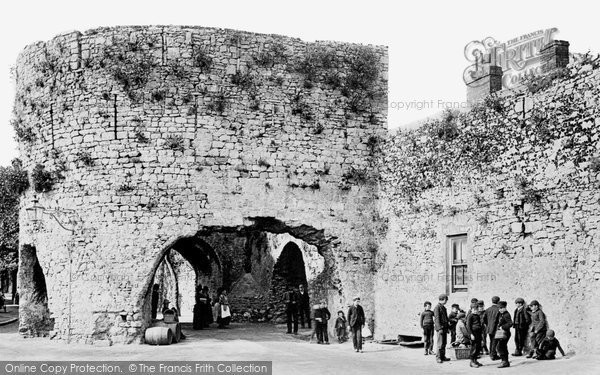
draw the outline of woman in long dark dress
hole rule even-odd
[[[202,290],[203,294],[204,295],[205,295],[207,299],[207,303],[204,307],[204,327],[209,327],[212,322],[213,324],[214,318],[213,320],[212,304],[212,300],[210,297],[208,286],[205,285]]]
[[[204,328],[204,316],[203,305],[201,302],[202,294],[201,296],[202,291],[202,287],[199,283],[195,290],[195,304],[193,310],[193,330],[200,330]]]

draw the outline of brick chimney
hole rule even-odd
[[[502,89],[502,80],[503,72],[501,67],[489,64],[487,64],[482,67],[483,70],[480,76],[467,84],[467,102],[471,105],[491,94]]]
[[[567,66],[569,62],[569,41],[555,40],[546,45],[540,50],[542,69],[542,74],[558,68],[562,68]]]

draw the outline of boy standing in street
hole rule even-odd
[[[531,321],[530,315],[525,307],[525,303],[523,298],[517,298],[515,301],[517,308],[515,309],[513,317],[514,321],[513,325],[515,330],[515,345],[516,347],[513,356],[522,356],[526,341],[529,328]]]
[[[438,299],[439,301],[434,310],[434,328],[436,332],[437,350],[436,359],[437,363],[441,363],[445,361],[450,361],[450,359],[446,357],[445,352],[447,344],[447,336],[449,325],[447,311],[444,305],[447,303],[448,298],[446,294],[441,294]]]
[[[492,305],[487,309],[486,309],[483,317],[484,323],[490,342],[489,353],[491,360],[499,360],[500,358],[497,353],[497,343],[494,338],[498,325],[498,319],[500,314],[498,305],[497,305],[500,299],[497,295],[492,298]]]
[[[421,314],[420,319],[420,325],[423,330],[423,334],[425,346],[425,355],[434,355],[433,351],[434,321],[434,314],[431,310],[431,302],[427,301],[424,304],[424,310]]]
[[[479,353],[481,350],[483,327],[480,314],[479,307],[477,303],[472,303],[470,312],[467,319],[466,326],[468,332],[470,336],[471,341],[470,360],[471,358],[470,367],[477,368],[483,366],[477,360]]]
[[[502,368],[510,366],[508,358],[509,356],[508,349],[507,345],[510,338],[510,329],[513,325],[513,322],[509,313],[506,308],[507,306],[507,301],[499,301],[497,305],[499,310],[499,314],[497,328],[498,332],[503,332],[503,337],[495,336],[494,341],[496,342],[497,350],[499,356],[502,361],[502,363],[497,367]]]
[[[533,346],[532,350],[525,358],[535,358],[534,353],[546,336],[547,326],[547,322],[546,317],[539,304],[538,300],[534,300],[530,302],[530,307],[532,311],[531,316],[531,325],[530,329],[531,335],[531,339]]]
[[[477,301],[478,310],[480,314],[480,317],[482,325],[482,336],[481,334],[482,339],[480,353],[480,355],[489,355],[489,351],[487,345],[487,339],[486,328],[484,319],[485,309],[485,305],[483,300],[478,300],[480,301]]]

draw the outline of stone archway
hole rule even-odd
[[[195,288],[198,284],[209,286],[209,290],[215,291],[218,285],[215,281],[222,277],[220,258],[207,243],[196,237],[180,237],[161,252],[161,259],[153,270],[151,286],[158,284],[158,305],[159,314],[164,300],[167,299],[179,310],[180,314],[187,315],[192,311],[195,301]],[[144,304],[151,309],[152,305]],[[148,295],[152,298],[150,289]]]
[[[177,252],[196,272],[196,283],[209,286],[212,293],[219,287],[223,287],[229,291],[229,300],[231,305],[233,321],[244,322],[281,322],[283,291],[287,285],[307,285],[312,298],[317,300],[330,298],[331,291],[336,289],[335,283],[331,278],[334,262],[330,246],[334,238],[325,238],[323,232],[307,226],[290,227],[273,218],[254,218],[249,225],[231,227],[221,226],[203,228],[193,236],[182,237],[175,240],[161,253],[163,257],[170,252]],[[181,300],[194,297],[188,290],[189,296],[181,295]],[[213,272],[216,266],[219,272]],[[277,280],[286,280],[284,284]]]

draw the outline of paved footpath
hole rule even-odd
[[[549,361],[539,361],[523,358],[511,359],[511,368],[497,369],[498,363],[485,358],[480,361],[486,366],[478,369],[470,368],[468,360],[452,361],[437,365],[434,356],[423,356],[422,350],[367,342],[362,353],[354,353],[351,343],[324,345],[310,344],[306,339],[310,332],[304,329],[299,336],[286,335],[283,327],[263,324],[232,325],[229,329],[220,330],[215,328],[201,331],[184,330],[189,337],[180,343],[168,346],[135,345],[104,347],[80,344],[70,344],[45,338],[23,339],[16,332],[17,326],[13,323],[12,330],[0,334],[0,358],[8,360],[149,360],[203,360],[262,360],[273,361],[273,374],[462,374],[466,373],[479,374],[595,374],[600,373],[600,356],[576,356]]]
[[[17,320],[18,318],[18,306],[14,305],[7,305],[6,308],[6,312],[4,312],[4,309],[0,310],[0,327],[11,323]]]

